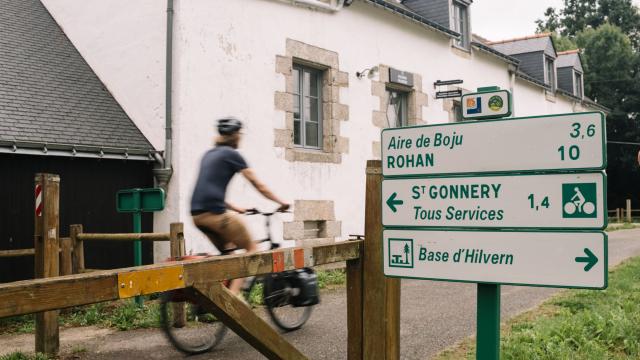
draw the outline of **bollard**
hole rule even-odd
[[[632,200],[628,199],[626,201],[626,218],[627,222],[631,223],[632,220],[631,215],[631,201]]]

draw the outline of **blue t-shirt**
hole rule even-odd
[[[211,212],[217,214],[224,213],[226,209],[225,200],[226,189],[232,177],[238,172],[248,167],[247,163],[238,151],[228,146],[218,146],[208,151],[203,157],[197,181],[193,193],[191,201],[191,213]]]

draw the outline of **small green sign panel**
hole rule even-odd
[[[133,189],[130,189],[118,191],[116,196],[117,206],[117,212],[154,212],[163,210],[165,206],[165,199],[164,190],[160,188],[150,188],[144,189],[137,188]]]
[[[389,238],[389,267],[413,268],[414,260],[413,241],[412,239],[394,238]]]
[[[562,185],[563,211],[563,218],[597,218],[597,206],[596,183],[571,183]]]

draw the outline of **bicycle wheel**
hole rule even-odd
[[[175,305],[185,300],[179,291],[171,291],[162,294],[160,308],[161,321],[164,332],[168,339],[176,349],[186,354],[199,354],[209,351],[219,344],[227,331],[227,327],[220,321],[215,318],[212,314],[205,312],[202,308],[195,304],[183,302],[187,322],[181,325],[176,315],[175,309]]]
[[[296,289],[292,286],[288,280],[281,278],[274,280],[274,274],[270,274],[264,277],[264,302],[271,318],[277,327],[284,331],[290,331],[297,330],[305,324],[311,315],[312,310],[312,306],[293,307],[290,300],[295,294]]]

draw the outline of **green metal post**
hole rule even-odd
[[[477,284],[477,332],[476,355],[476,360],[499,360],[500,354],[500,285],[494,284]]]
[[[133,213],[133,233],[142,233],[142,211],[137,211]],[[134,265],[138,266],[142,265],[142,249],[141,242],[142,241],[138,240],[134,242]],[[135,299],[136,304],[140,307],[144,306],[143,305],[143,298],[140,296],[136,296]]]

